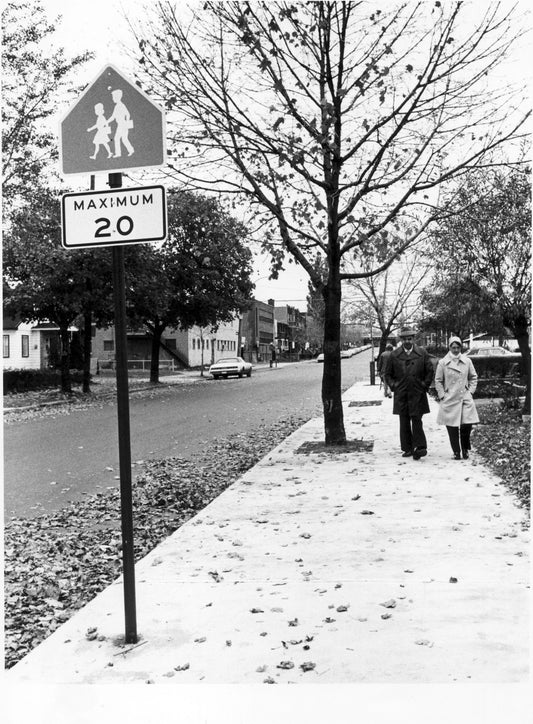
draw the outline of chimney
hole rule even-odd
[[[268,305],[273,306],[275,306],[275,300],[271,299],[268,299]]]

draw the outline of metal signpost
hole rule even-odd
[[[163,166],[165,157],[164,113],[137,86],[129,81],[114,66],[108,65],[99,75],[68,112],[60,123],[60,161],[62,174],[92,174],[107,171],[109,190],[67,194],[62,196],[62,245],[68,249],[112,246],[114,299],[116,336],[116,366],[123,564],[125,625],[125,643],[136,643],[138,639],[136,616],[129,404],[124,266],[124,244],[163,241],[167,234],[165,189],[161,186],[122,188],[122,171]]]

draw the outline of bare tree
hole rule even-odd
[[[498,86],[494,71],[517,39],[513,12],[502,12],[498,4],[474,8],[464,3],[408,2],[378,9],[378,3],[348,2],[204,2],[189,23],[182,20],[184,11],[172,2],[158,2],[152,22],[146,16],[135,31],[140,78],[167,108],[171,129],[170,173],[187,185],[245,197],[264,222],[262,244],[273,254],[273,270],[281,266],[286,252],[307,271],[325,303],[324,366],[322,389],[326,445],[346,443],[341,397],[340,334],[341,282],[382,272],[423,233],[436,215],[436,190],[441,184],[483,163],[488,153],[519,136],[526,114],[519,111],[521,100],[506,79]],[[321,279],[312,263],[318,251],[327,261],[327,279]],[[358,271],[345,269],[346,259],[365,261]],[[409,230],[407,236],[397,234],[400,223]],[[371,257],[375,264],[369,272],[366,262]]]
[[[348,282],[348,290],[345,294],[350,316],[355,319],[362,318],[367,319],[370,310],[381,332],[380,353],[384,350],[388,338],[397,327],[414,323],[419,316],[421,295],[431,278],[432,265],[430,260],[418,250],[411,249],[392,265],[381,273]]]

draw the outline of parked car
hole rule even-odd
[[[493,346],[489,347],[488,346],[484,347],[474,347],[467,351],[467,356],[476,357],[500,357],[502,356],[515,357],[517,358],[521,356],[519,352],[511,352],[505,348],[500,346]]]
[[[226,378],[231,375],[235,375],[239,377],[248,376],[246,377],[251,377],[253,365],[240,357],[233,357],[229,358],[222,358],[209,367],[209,372],[213,377],[215,379],[222,377]]]
[[[320,363],[323,362],[324,362],[324,353],[321,353],[317,356],[316,361]]]

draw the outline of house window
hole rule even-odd
[[[25,358],[29,357],[29,335],[22,335],[21,337],[22,349],[22,357]]]
[[[10,339],[9,335],[3,335],[3,358],[9,358],[10,356]]]
[[[165,340],[166,344],[166,345],[169,349],[176,350],[176,339],[173,338],[169,338]]]
[[[114,341],[112,340],[104,340],[103,343],[103,350],[106,351],[113,351],[114,349]]]

